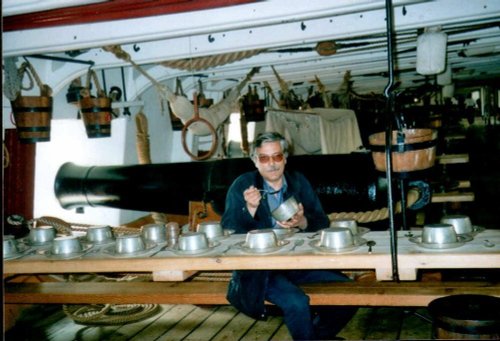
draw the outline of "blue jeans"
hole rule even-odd
[[[266,300],[278,306],[283,312],[284,321],[291,335],[294,340],[314,340],[318,338],[315,332],[309,302],[309,297],[297,285],[308,283],[341,282],[350,281],[350,279],[341,273],[335,271],[323,270],[285,270],[281,271],[271,271],[265,297]]]

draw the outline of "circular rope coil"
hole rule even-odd
[[[158,313],[161,309],[158,304],[125,304],[119,305],[103,304],[91,304],[89,305],[63,305],[63,312],[77,323],[87,325],[115,325],[141,321]]]

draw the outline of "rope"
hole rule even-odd
[[[334,212],[327,215],[330,221],[338,219],[353,219],[360,223],[368,223],[388,219],[388,208],[377,209],[377,210],[362,212]],[[93,225],[64,222],[66,221],[54,217],[44,216],[29,221],[28,224],[32,225],[35,223],[42,223],[48,225],[54,226],[59,233],[66,234],[70,234],[74,231],[86,231],[88,227]],[[409,189],[407,197],[407,207],[412,206],[420,197],[420,192],[416,189]],[[139,229],[121,226],[120,226],[118,227],[111,227],[120,234],[136,234]],[[400,200],[395,206],[395,212],[400,213],[402,208]]]
[[[43,83],[33,66],[28,62],[24,62],[21,66],[21,67],[19,71],[21,76],[21,80],[24,74],[27,74],[30,79],[30,86],[27,88],[23,88],[23,90],[29,90],[33,88],[33,81],[31,77],[32,75],[34,79],[40,90],[40,96],[43,96],[50,97],[52,93],[52,89],[46,84]]]
[[[3,167],[4,169],[8,167],[9,167],[10,163],[10,155],[7,147],[5,143],[3,143]]]
[[[40,223],[53,226],[59,233],[67,235],[71,235],[73,231],[79,231],[86,232],[89,226],[94,226],[90,224],[70,223],[64,221],[56,217],[45,216],[28,221],[28,225],[32,226]],[[112,225],[112,229],[118,234],[134,234],[138,233],[138,229],[129,227],[122,226],[114,227]]]
[[[25,63],[24,62],[19,70],[20,77],[23,81],[25,73],[28,77],[28,82],[29,82],[27,86],[24,86],[21,82],[21,90],[25,90],[27,91],[33,89],[34,85],[33,79],[32,75],[28,72],[26,70],[28,69],[26,68],[27,64]]]
[[[147,117],[141,111],[135,116],[136,128],[137,132],[136,133],[136,146],[138,158],[140,164],[151,164],[149,136],[148,133],[148,126]]]
[[[337,219],[353,219],[360,223],[365,223],[378,221],[388,219],[389,215],[388,207],[376,210],[364,212],[351,212],[329,213],[328,217],[330,221]],[[419,199],[420,193],[415,189],[411,189],[408,193],[407,203],[407,207],[409,207],[415,203]],[[402,208],[401,206],[401,202],[396,203],[395,212],[400,213]]]
[[[87,325],[117,325],[140,321],[150,317],[158,313],[161,309],[158,304],[133,304],[113,305],[109,304],[101,305],[91,304],[93,305],[63,305],[63,312],[77,323]]]
[[[151,76],[143,69],[137,64],[133,61],[129,54],[122,49],[120,45],[111,45],[109,46],[104,46],[103,48],[105,51],[113,53],[116,57],[132,64],[134,68],[150,81],[157,89],[160,94],[160,96],[170,101],[174,95],[172,91],[167,87],[163,85]]]
[[[90,69],[88,70],[86,81],[86,87],[87,91],[85,92],[84,93],[86,97],[90,97],[91,78],[94,82],[96,86],[96,91],[97,97],[106,97],[106,95],[104,91],[101,87],[97,76],[94,70]]]
[[[4,79],[3,90],[4,94],[10,101],[14,101],[19,95],[21,91],[22,85],[22,76],[19,72],[16,65],[17,57],[5,57],[4,60]]]
[[[232,271],[228,272],[201,272],[194,277],[193,276],[192,281],[215,282],[229,282],[231,278],[232,274]]]
[[[181,138],[183,148],[186,153],[194,160],[205,160],[210,158],[215,152],[217,147],[218,139],[217,134],[214,128],[211,123],[207,120],[199,116],[198,97],[195,91],[193,96],[194,108],[194,117],[187,121],[184,125],[182,129],[182,133]],[[200,155],[196,155],[191,152],[188,147],[186,142],[188,129],[192,124],[196,124],[198,122],[204,123],[208,128],[211,135],[212,142],[211,147],[207,153]]]
[[[198,71],[238,61],[257,55],[265,50],[256,49],[254,50],[243,51],[227,53],[203,57],[189,58],[171,61],[162,62],[161,64],[168,67],[185,70],[192,71]]]

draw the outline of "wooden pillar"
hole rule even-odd
[[[4,151],[4,188],[3,193],[4,213],[4,217],[14,214],[22,215],[25,219],[32,219],[34,214],[34,190],[36,144],[20,142],[16,129],[5,129]]]

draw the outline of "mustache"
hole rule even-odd
[[[278,166],[271,166],[266,169],[268,171],[276,171],[280,169],[280,167]]]

